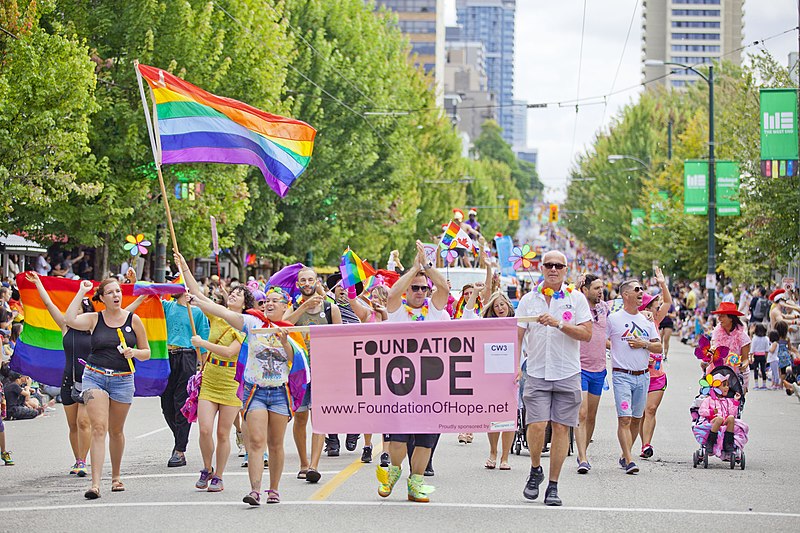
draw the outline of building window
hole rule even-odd
[[[676,52],[720,52],[721,48],[719,45],[671,45],[671,51]]]
[[[415,53],[419,55],[435,55],[435,43],[422,42],[420,43],[412,43],[412,53]]]
[[[716,33],[672,33],[671,35],[672,39],[679,40],[720,40],[720,34]]]
[[[720,5],[720,0],[672,0],[672,4],[705,4]]]
[[[670,61],[689,65],[698,64],[706,64],[711,62],[712,58],[708,57],[684,56],[673,56]]]
[[[721,23],[717,21],[672,21],[672,28],[721,28]]]
[[[711,10],[679,9],[672,9],[672,16],[694,16],[692,17],[704,16],[719,17],[721,10]]]

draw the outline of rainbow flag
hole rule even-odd
[[[342,256],[339,268],[342,276],[342,286],[346,288],[353,287],[358,283],[362,283],[369,278],[376,275],[376,270],[365,261],[361,259],[348,247]]]
[[[478,251],[469,235],[466,231],[464,231],[458,223],[451,221],[442,236],[440,242],[440,246],[444,249],[464,248],[474,252],[472,253],[477,255]]]
[[[148,295],[158,296],[170,294],[171,295],[178,295],[186,292],[186,287],[182,275],[178,279],[172,282],[164,283],[156,283],[144,281],[137,281],[134,283],[133,296]]]
[[[21,336],[17,343],[11,361],[11,367],[18,372],[29,375],[35,380],[45,384],[57,386],[61,384],[65,363],[61,332],[47,310],[34,285],[25,279],[25,273],[20,273],[16,278],[26,318]],[[170,372],[166,342],[167,336],[166,324],[162,305],[158,299],[151,298],[144,301],[135,312],[143,320],[151,351],[150,361],[136,361],[135,386],[135,396],[158,396],[164,391]],[[79,288],[80,281],[44,276],[39,277],[53,302],[64,313]],[[122,284],[123,306],[127,306],[135,300],[133,284]],[[101,310],[104,306],[95,302],[96,309]],[[94,282],[95,287],[100,283]]]
[[[280,197],[284,197],[296,179],[308,166],[312,152],[316,130],[302,121],[267,113],[238,101],[209,93],[161,69],[139,64],[136,73],[147,81],[156,107],[157,125],[157,140],[162,164],[208,162],[213,163],[253,165],[260,169],[267,183]]]

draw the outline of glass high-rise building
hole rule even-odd
[[[486,56],[486,69],[489,90],[494,93],[498,107],[498,119],[503,131],[503,138],[511,145],[521,142],[522,134],[515,134],[515,125],[519,123],[519,119],[515,120],[513,92],[514,72],[514,43],[516,0],[456,0],[457,23],[461,28],[462,39],[469,41],[478,41],[484,44]]]
[[[642,17],[643,21],[642,42],[643,59],[653,59],[693,66],[705,64],[721,58],[739,65],[741,61],[740,49],[743,38],[743,14],[744,0],[648,0],[643,3]],[[691,71],[680,71],[667,77],[663,77],[673,68],[668,66],[646,66],[642,65],[642,72],[645,83],[660,78],[657,83],[668,83],[673,87],[681,87],[698,80],[697,75]]]

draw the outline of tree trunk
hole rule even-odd
[[[100,268],[99,272],[101,273],[101,280],[106,278],[109,272],[109,256],[110,236],[108,232],[104,233],[102,251],[102,256]]]

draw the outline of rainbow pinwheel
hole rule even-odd
[[[512,254],[508,259],[513,265],[514,270],[527,270],[533,267],[537,256],[536,251],[528,244],[526,244],[521,247],[513,247]]]
[[[721,390],[718,388],[722,385],[722,381],[714,378],[710,373],[703,378],[699,382],[701,389],[701,394],[706,395],[710,394],[712,390],[717,394],[721,394]]]
[[[144,234],[130,235],[130,234],[126,236],[126,244],[122,247],[127,251],[129,251],[132,256],[140,255],[147,255],[147,247],[151,246],[151,241],[145,240]]]
[[[741,359],[739,355],[734,353],[730,353],[725,361],[725,365],[733,367],[737,366],[741,363]]]

